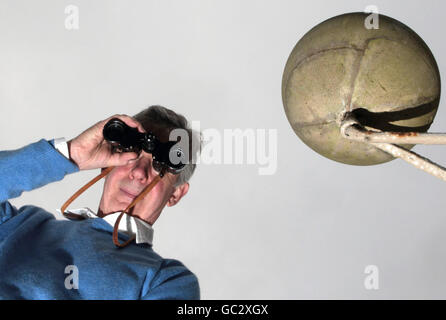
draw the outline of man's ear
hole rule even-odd
[[[186,182],[179,186],[175,188],[174,192],[172,194],[167,203],[168,208],[169,207],[173,206],[178,203],[183,196],[186,195],[189,189],[189,183]]]

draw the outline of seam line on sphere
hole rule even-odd
[[[349,50],[360,51],[358,52],[364,51],[363,49],[355,47],[356,46],[345,46],[341,47],[337,47],[322,49],[318,51],[314,52],[300,60],[295,66],[291,71],[290,69],[289,75],[290,75],[302,64],[311,59],[315,56],[322,54],[326,52],[340,50]],[[287,79],[287,84],[289,80],[290,79]]]
[[[349,101],[347,102],[346,109],[347,112],[351,112],[353,109],[352,101],[356,86],[356,82],[360,72],[362,63],[369,45],[372,41],[379,40],[381,39],[396,42],[396,40],[394,40],[388,37],[382,36],[380,37],[375,37],[367,39],[364,43],[362,49],[358,50],[362,53],[358,56],[357,60],[352,67],[353,69],[354,67],[353,73],[349,97]]]
[[[345,111],[350,112],[352,111],[352,100],[356,85],[356,81],[358,77],[365,53],[365,49],[361,51],[359,55],[355,60],[352,66],[353,71],[352,72],[350,86],[350,90],[347,103],[344,107]]]
[[[301,122],[295,122],[291,125],[294,127],[295,126],[301,128],[315,126],[319,126],[319,125],[323,126],[337,121],[335,120],[327,120],[329,121],[315,122],[307,122],[309,123]]]

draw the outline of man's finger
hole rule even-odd
[[[109,166],[121,166],[129,164],[131,161],[136,160],[138,159],[138,155],[136,153],[132,152],[125,152],[123,153],[119,153],[113,154],[110,160]]]
[[[133,118],[127,115],[117,115],[116,117],[125,122],[129,126],[138,128],[139,131],[144,133],[146,132],[142,125],[136,120]]]

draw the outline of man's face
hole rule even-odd
[[[152,168],[152,155],[142,151],[138,159],[124,166],[116,167],[107,175],[99,208],[101,213],[105,215],[114,212],[124,210],[141,192],[159,173]],[[177,203],[188,191],[188,182],[176,188],[175,189],[174,185],[178,176],[167,172],[164,176],[146,196],[135,205],[132,215],[136,216],[152,224],[156,221],[162,210],[166,205],[171,206]]]

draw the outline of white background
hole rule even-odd
[[[400,20],[418,33],[431,48],[442,74],[446,72],[445,10],[444,1],[254,1],[191,1],[16,1],[1,0],[0,6],[0,146],[2,150],[18,148],[42,138],[73,137],[96,122],[116,113],[135,114],[147,105],[160,104],[182,113],[191,120],[201,121],[201,128],[278,129],[277,172],[270,176],[260,176],[256,165],[201,165],[192,179],[190,192],[177,206],[165,209],[155,225],[154,249],[163,256],[179,259],[199,277],[202,299],[249,299],[352,298],[357,299],[446,298],[446,240],[445,183],[399,160],[372,167],[348,166],[323,158],[298,139],[286,119],[281,100],[281,76],[288,56],[297,41],[315,25],[330,17],[347,12],[362,11],[369,4],[377,5],[381,13]],[[13,205],[35,204],[53,212],[77,189],[99,172],[91,171],[68,175],[64,180],[27,193],[12,201]],[[76,201],[71,207],[87,206],[97,209],[102,185],[97,185]],[[380,269],[379,290],[366,290],[364,285],[366,265],[376,265]],[[66,30],[64,9],[69,3],[79,6],[79,30]],[[417,146],[413,150],[446,164],[445,146]],[[446,132],[446,112],[441,102],[431,132]]]

